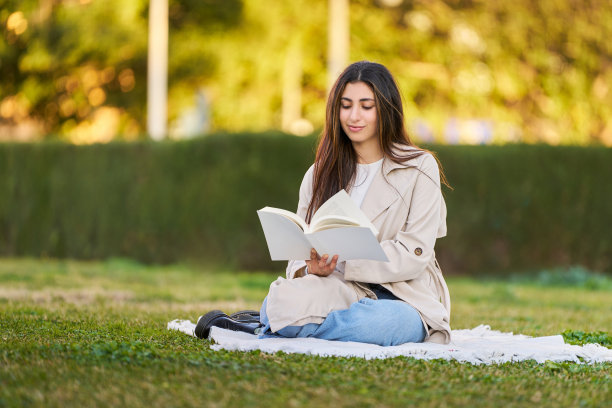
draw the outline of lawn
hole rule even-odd
[[[408,406],[518,406],[612,406],[612,364],[589,365],[529,362],[488,366],[475,366],[443,361],[426,362],[407,358],[367,361],[356,358],[326,358],[297,355],[210,351],[208,342],[166,330],[166,323],[174,318],[193,319],[215,307],[229,312],[257,307],[278,272],[249,273],[185,265],[146,266],[123,260],[93,262],[17,259],[1,259],[0,266],[0,406],[147,406]],[[612,348],[612,286],[607,278],[558,281],[546,286],[542,274],[530,279],[502,280],[462,278],[448,278],[453,303],[452,327],[469,328],[485,323],[495,329],[538,336],[564,333],[567,341],[595,341]]]

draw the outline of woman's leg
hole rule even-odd
[[[272,331],[276,332],[288,326],[303,326],[309,323],[321,324],[331,311],[348,309],[354,303],[366,296],[366,291],[351,282],[344,281],[342,273],[336,272],[326,277],[311,275],[296,279],[289,279],[279,278],[270,285],[270,289],[262,308],[261,315],[266,317],[262,322]]]
[[[383,299],[375,300],[367,298],[363,298],[352,305],[348,309],[331,312],[321,324],[310,323],[303,326],[289,326],[279,330],[274,334],[267,333],[261,337],[312,337],[330,340],[359,342],[390,346],[411,342],[422,342],[427,334],[419,313],[413,307],[403,301]],[[265,314],[265,299],[261,316],[263,325],[267,325],[267,318]]]
[[[260,337],[313,337],[331,340],[352,341],[384,345],[394,345],[410,342],[422,342],[426,335],[425,327],[418,312],[410,305],[400,300],[380,285],[371,285],[379,300],[373,300],[365,297],[365,293],[358,293],[355,287],[346,282],[341,274],[335,273],[328,277],[308,276],[302,278],[289,280],[281,278],[271,284],[270,290],[262,305],[259,319],[263,325]]]
[[[389,346],[397,345],[409,342],[422,342],[426,335],[425,327],[419,314],[413,307],[406,303],[398,300],[376,300],[365,298],[354,304],[348,309],[330,313],[323,323],[310,334],[311,337],[333,340],[361,342]]]

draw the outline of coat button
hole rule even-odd
[[[419,256],[422,255],[422,249],[419,247],[417,247],[414,251],[415,255]]]

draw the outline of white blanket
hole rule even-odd
[[[256,336],[241,332],[235,332],[215,327],[211,328],[210,337],[215,344],[211,345],[212,350],[230,350],[245,351],[260,350],[267,353],[283,352],[325,356],[358,357],[368,359],[403,356],[429,360],[437,359],[454,360],[476,364],[490,364],[531,360],[541,363],[548,361],[558,362],[569,361],[580,363],[589,363],[612,362],[612,350],[597,344],[587,344],[583,346],[565,344],[562,335],[536,337],[495,331],[486,325],[481,325],[475,328],[464,330],[453,330],[451,343],[446,345],[427,343],[407,343],[402,345],[385,347],[376,345],[353,342],[332,341],[313,338],[272,338],[260,339]],[[188,320],[172,320],[166,327],[171,330],[176,330],[194,336],[195,324]]]

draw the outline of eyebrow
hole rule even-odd
[[[358,100],[361,102],[368,101],[374,101],[374,99],[372,98],[363,98]],[[345,97],[341,97],[341,100],[344,100],[352,102],[352,99]]]

